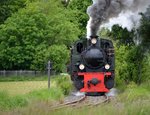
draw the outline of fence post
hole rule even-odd
[[[48,89],[50,89],[50,73],[51,67],[51,63],[52,62],[48,61]]]
[[[6,70],[4,70],[3,73],[4,77],[6,77]]]

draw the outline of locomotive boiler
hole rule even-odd
[[[70,75],[74,85],[76,89],[80,91],[80,92],[84,92],[87,94],[103,94],[109,91],[109,89],[113,88],[114,84],[114,80],[115,76],[114,72],[115,70],[114,53],[114,49],[113,44],[111,40],[99,38],[98,36],[91,36],[91,38],[89,39],[84,38],[75,42],[71,49],[70,63],[68,67],[68,72]]]

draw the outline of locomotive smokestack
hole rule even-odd
[[[90,36],[90,39],[96,38],[96,39],[100,36],[95,35],[91,35],[93,36]]]
[[[90,37],[87,41],[87,46],[91,46],[91,44],[94,45],[98,46],[99,47],[100,47],[100,43],[98,38],[100,37],[96,35],[92,36],[90,36]]]
[[[89,36],[96,36],[98,33],[100,25],[101,25],[108,22],[112,18],[120,16],[119,14],[128,12],[129,11],[134,13],[132,14],[138,14],[138,12],[144,12],[147,7],[150,3],[150,0],[118,0],[93,0],[93,4],[92,5],[88,7],[87,12],[90,18],[87,25],[87,37],[88,39],[92,38]],[[135,22],[135,20],[133,20],[133,17],[129,17],[129,20],[131,20],[131,22]],[[121,23],[125,23],[126,22],[122,19]],[[126,27],[127,26],[132,24],[126,23]],[[137,17],[138,21],[139,20],[139,16],[138,15]]]

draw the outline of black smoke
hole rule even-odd
[[[141,12],[145,10],[148,5],[150,4],[150,0],[93,0],[93,4],[92,5],[88,7],[87,12],[90,18],[90,19],[87,26],[87,37],[90,36],[96,36],[99,30],[100,25],[109,21],[109,19],[113,18],[114,17],[118,17],[118,15],[122,12],[130,11],[135,12],[140,11],[138,12],[142,11]]]

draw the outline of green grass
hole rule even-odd
[[[18,77],[19,80],[17,81],[16,77],[14,81],[13,82],[13,77],[11,77],[7,79],[6,78],[4,82],[0,82],[0,91],[7,91],[9,95],[13,96],[18,95],[25,94],[30,92],[36,90],[46,89],[48,86],[48,81],[43,79],[47,79],[43,77],[33,78],[35,77],[31,78],[29,76],[27,80],[27,78],[22,80],[21,82],[20,77]],[[63,93],[67,95],[70,91],[72,89],[71,85],[71,81],[69,80],[69,76],[56,76],[54,77],[55,76],[51,77],[51,87],[55,87],[59,86],[63,91]],[[39,80],[42,79],[41,81]],[[57,86],[55,85],[58,84]],[[31,80],[32,78],[32,82]]]
[[[120,94],[118,98],[120,102],[130,102],[128,103],[138,100],[143,100],[150,99],[150,87],[147,86],[149,86],[149,82],[145,83],[141,84],[143,85],[137,86],[136,84],[132,83],[129,84],[124,92]]]
[[[19,82],[0,82],[0,91],[7,91],[8,94],[12,96],[20,95],[22,94],[26,94],[30,92],[35,90],[46,89],[48,87],[47,83],[48,85],[47,81],[23,81]],[[52,87],[55,86],[55,82],[52,82],[51,85]]]
[[[64,97],[64,95],[61,89],[59,88],[53,87],[50,89],[44,89],[37,91],[29,92],[31,93],[27,94],[27,97],[31,99],[38,100],[42,100],[49,101],[56,100],[60,99]]]
[[[18,113],[25,115],[149,115],[150,113],[150,97],[144,99],[140,98],[139,98],[136,100],[129,101],[125,100],[124,101],[119,99],[120,95],[115,99],[117,100],[112,100],[110,103],[102,104],[96,107],[86,107],[74,108],[70,107],[61,109],[60,110],[56,110],[54,111],[50,110],[51,102],[49,101],[38,101],[34,103],[32,103],[27,107],[19,109],[18,109],[15,111],[11,111],[9,112],[11,115],[15,115]],[[124,92],[124,95],[128,95],[127,92]],[[33,97],[37,97],[37,93],[36,95]],[[7,113],[7,112],[5,113],[6,115]],[[56,98],[59,99],[61,98]],[[139,97],[138,95],[137,97]]]
[[[12,87],[8,90],[0,92],[0,106],[1,112],[0,110],[0,115],[6,114],[17,115],[15,114],[32,115],[111,115],[149,115],[150,113],[150,86],[149,82],[144,83],[139,86],[133,83],[129,84],[124,91],[119,94],[116,98],[109,103],[103,104],[96,107],[89,108],[87,107],[81,107],[76,109],[70,107],[59,110],[55,110],[55,111],[50,110],[51,103],[55,103],[55,100],[60,101],[71,91],[71,83],[69,79],[69,77],[57,77],[51,80],[53,85],[50,90],[46,89],[41,89],[35,90],[32,86],[27,88],[31,89],[30,90],[30,92],[26,92],[25,94],[12,96],[10,89],[14,89]],[[2,81],[0,84],[3,83]],[[23,81],[26,82],[28,81]],[[43,82],[45,81],[40,81]]]
[[[75,109],[76,108],[67,107],[69,108],[64,108],[60,110],[51,111],[50,108],[50,103],[43,103],[45,104],[38,102],[35,104],[39,106],[36,106],[32,104],[28,107],[23,109],[24,110],[20,110],[21,113],[25,115],[31,114],[34,115],[48,115],[46,114],[53,115],[149,115],[150,113],[150,96],[149,87],[146,87],[150,85],[147,83],[138,86],[132,83],[129,85],[128,85],[124,92],[120,94],[113,100],[110,103],[102,104],[96,107],[90,107],[92,108],[86,107],[82,107]],[[17,114],[14,112],[12,112],[13,115]],[[36,108],[38,109],[33,109]]]
[[[47,76],[10,76],[8,77],[0,76],[0,82],[4,82],[15,81],[47,81],[48,77],[47,79]],[[52,78],[55,76],[51,76]]]
[[[51,112],[51,115],[149,115],[150,111],[149,106],[150,108],[150,105],[149,104],[144,102],[145,101],[140,102],[127,104],[120,104],[122,103],[114,104],[116,103],[103,104],[97,107],[90,108],[86,107],[76,109],[72,108],[63,109],[59,111],[55,111]],[[44,114],[45,114],[44,110],[43,113]],[[35,114],[34,112],[31,114]]]
[[[40,114],[45,114],[50,113],[50,115],[149,115],[150,113],[150,101],[149,82],[143,84],[139,86],[138,86],[133,83],[129,84],[123,93],[121,93],[113,100],[109,103],[100,105],[97,107],[90,107],[92,108],[86,107],[81,107],[76,109],[71,107],[55,111],[49,111],[49,109],[44,106],[42,106],[46,108],[46,111],[42,108],[39,110]],[[35,111],[29,110],[32,108],[27,108],[25,114],[26,115],[30,112],[29,111],[32,113],[30,114],[35,114]]]
[[[10,95],[6,92],[0,92],[0,110],[7,110],[11,108],[22,107],[27,105],[28,103],[27,97],[26,99],[24,96],[13,96],[15,97],[8,96]]]
[[[12,82],[25,81],[47,81],[48,80],[48,76],[46,75],[44,76],[9,76],[3,77],[5,76],[0,76],[0,82]],[[58,76],[58,78],[63,76],[63,77],[67,76],[67,77],[70,75],[66,74],[64,75],[53,75],[49,77],[52,79],[57,78]]]
[[[47,81],[30,81],[12,82],[1,82],[0,85],[0,111],[4,111],[13,109],[17,108],[24,107],[34,102],[44,101],[45,102],[50,102],[54,100],[61,100],[64,96],[65,95],[69,93],[71,87],[71,83],[69,77],[64,76],[60,76],[60,77],[53,78],[51,81],[51,88],[49,89],[47,89]],[[68,85],[63,86],[63,84],[65,84],[67,83]]]
[[[0,110],[8,110],[20,107],[24,107],[28,105],[30,103],[34,101],[48,101],[50,102],[54,100],[58,100],[63,98],[64,96],[64,95],[61,89],[54,87],[49,90],[47,89],[37,90],[39,91],[33,91],[25,95],[21,95],[13,96],[14,97],[10,96],[7,92],[0,92]]]

